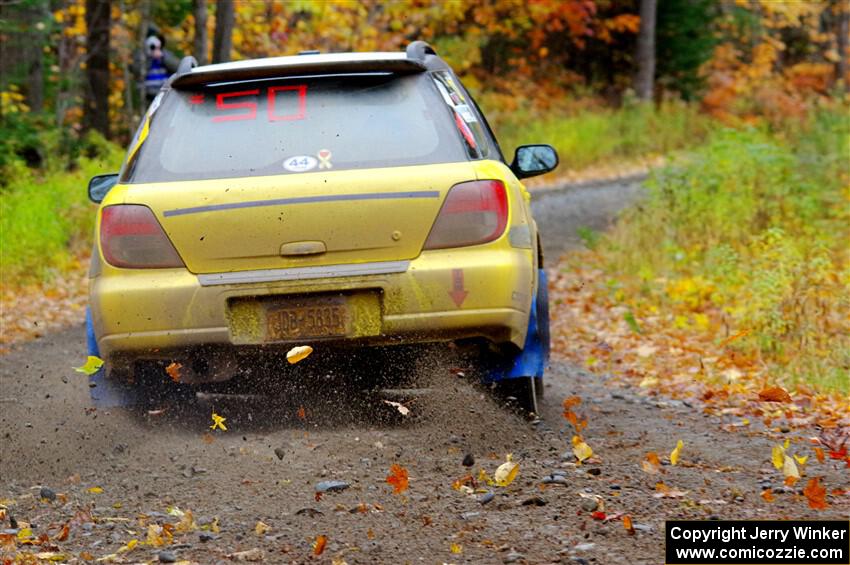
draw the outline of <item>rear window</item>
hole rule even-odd
[[[286,80],[243,82],[204,87],[197,90],[175,90],[165,96],[151,118],[150,132],[132,161],[125,168],[123,182],[139,183],[303,173],[313,171],[400,166],[462,161],[469,159],[454,124],[430,78],[424,75],[370,75],[290,78]]]

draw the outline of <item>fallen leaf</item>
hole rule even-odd
[[[327,537],[324,535],[318,535],[313,543],[313,554],[317,556],[321,555],[324,551],[327,543]]]
[[[774,501],[774,497],[771,489],[769,488],[761,492],[761,496],[766,502],[770,503]]]
[[[307,357],[313,352],[313,348],[309,346],[296,346],[287,352],[286,356],[287,360],[290,364],[295,364],[301,361]]]
[[[151,546],[158,547],[165,545],[170,542],[171,535],[164,527],[157,524],[148,524],[146,543]]]
[[[68,522],[63,525],[59,533],[53,538],[57,541],[64,541],[68,538],[70,530],[70,523]]]
[[[264,553],[258,548],[253,548],[253,549],[226,554],[226,558],[236,561],[243,561],[256,562],[264,560]]]
[[[83,373],[87,375],[91,375],[97,372],[105,362],[97,356],[88,356],[85,364],[79,367],[75,367],[74,370],[77,372]]]
[[[516,477],[519,471],[519,464],[512,460],[512,454],[506,454],[506,461],[497,468],[494,477],[494,482],[496,486],[505,487],[511,484]]]
[[[578,396],[573,396],[566,398],[563,402],[563,406],[565,410],[568,410],[574,406],[577,406],[581,404],[581,398]]]
[[[799,465],[805,465],[808,459],[808,456],[803,456],[793,455],[794,458]]]
[[[100,494],[104,492],[102,488],[97,486],[87,488],[87,492],[94,494]]]
[[[303,421],[306,421],[306,411],[304,407],[303,406],[299,406],[298,411],[297,409],[296,414],[297,418]]]
[[[823,449],[819,447],[814,447],[814,449],[818,462],[823,463],[825,460],[825,454]]]
[[[404,416],[409,415],[410,409],[400,403],[387,400],[383,400],[383,402],[389,405],[394,407]]]
[[[256,535],[261,536],[271,531],[271,527],[267,524],[260,520],[258,520],[255,526],[254,530]]]
[[[658,377],[648,376],[643,378],[639,384],[639,388],[650,388],[655,386],[659,384]]]
[[[785,456],[783,446],[777,445],[772,447],[772,458],[771,456],[772,463],[776,469],[782,469],[784,465],[784,460]]]
[[[656,485],[656,492],[652,497],[659,498],[677,498],[684,497],[688,491],[683,491],[676,489],[672,489],[666,485],[662,482],[658,482]]]
[[[820,484],[820,479],[817,477],[813,477],[808,482],[802,493],[806,496],[810,508],[822,510],[829,508],[826,500],[826,488]]]
[[[176,383],[180,382],[181,375],[180,371],[183,365],[177,362],[173,362],[165,368],[166,372],[171,379]]]
[[[787,455],[784,455],[783,473],[787,479],[789,477],[794,477],[799,480],[800,476],[799,471],[795,462],[792,458]]]
[[[180,534],[189,532],[197,530],[198,528],[193,518],[193,514],[191,510],[186,510],[182,515],[180,520],[175,526],[174,531]]]
[[[450,552],[454,554],[460,554],[464,551],[461,545],[456,543],[452,543],[450,546]]]
[[[386,482],[392,485],[395,494],[399,494],[408,489],[409,481],[407,469],[397,464],[393,464],[390,469],[390,474],[386,477]]]
[[[784,485],[789,487],[793,487],[799,479],[799,477],[791,476],[787,476],[784,481]]]
[[[606,516],[605,512],[599,511],[593,511],[591,514],[592,518],[598,520],[605,520],[607,516]]]
[[[137,539],[132,539],[117,550],[116,549],[116,553],[125,553],[130,551],[134,549],[139,543]]]
[[[221,429],[223,431],[227,431],[227,427],[223,424],[227,419],[213,412],[212,415],[213,424],[210,427],[211,430]]]
[[[758,393],[759,400],[768,402],[787,403],[792,402],[792,399],[787,391],[781,387],[777,386],[765,388]]]
[[[678,462],[680,457],[681,450],[683,449],[683,440],[679,439],[676,446],[670,455],[670,459],[671,465],[675,466]]]
[[[635,535],[635,530],[631,519],[629,515],[624,515],[622,519],[624,528],[629,535]]]
[[[592,448],[586,443],[578,436],[573,436],[572,440],[573,448],[573,452],[576,457],[580,463],[589,458],[593,455]]]
[[[40,552],[35,554],[35,556],[38,560],[49,561],[68,561],[68,556],[62,553],[54,552]]]
[[[644,471],[649,474],[658,474],[661,470],[661,464],[660,460],[658,456],[655,452],[648,452],[642,462],[642,467]]]
[[[738,332],[726,338],[720,342],[719,346],[722,347],[726,345],[731,342],[746,336],[750,334],[752,330],[746,329]]]

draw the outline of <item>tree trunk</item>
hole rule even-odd
[[[837,32],[837,41],[838,59],[836,66],[837,81],[846,93],[850,92],[850,85],[847,80],[848,64],[848,39],[850,39],[850,8],[845,4],[840,3],[837,7],[838,11]]]
[[[208,41],[207,32],[207,4],[206,0],[193,0],[194,27],[193,54],[199,65],[203,65],[207,64],[207,45]]]
[[[216,17],[212,62],[214,63],[229,62],[232,48],[232,35],[234,20],[234,7],[233,0],[217,0]]]
[[[655,33],[657,0],[640,0],[640,28],[637,40],[636,59],[637,70],[634,81],[634,88],[638,99],[646,101],[651,100],[653,91],[655,67]]]
[[[48,4],[43,4],[34,4],[28,7],[28,25],[30,33],[30,43],[27,54],[28,61],[27,66],[27,103],[33,112],[42,112],[44,101],[44,65],[43,46],[47,43],[45,22],[50,21],[51,17]]]
[[[87,52],[84,124],[85,129],[94,129],[102,133],[105,137],[109,137],[109,62],[111,7],[111,0],[86,0],[86,8],[85,17],[87,28],[86,46]]]

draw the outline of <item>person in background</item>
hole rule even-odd
[[[177,70],[178,60],[171,52],[165,49],[165,39],[158,34],[155,28],[150,28],[141,55],[137,60],[136,68],[142,72],[136,72],[140,77],[145,98],[145,107],[149,106],[161,88],[172,74]]]

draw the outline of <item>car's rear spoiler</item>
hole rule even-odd
[[[177,89],[215,83],[251,80],[299,75],[322,74],[338,74],[380,72],[408,74],[426,71],[426,55],[434,55],[433,49],[424,42],[417,41],[410,44],[405,52],[380,52],[325,54],[310,54],[250,60],[209,65],[198,67],[193,57],[185,57],[181,62],[177,72],[170,78],[170,86]]]

